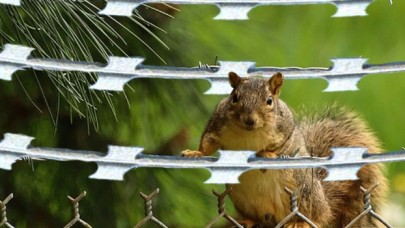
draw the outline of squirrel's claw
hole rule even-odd
[[[202,157],[204,154],[203,153],[199,151],[195,151],[187,149],[187,150],[182,151],[181,154],[182,157],[186,157],[193,158]]]
[[[252,220],[244,219],[246,220],[236,221],[245,228],[252,228],[256,227],[257,224]]]
[[[257,152],[256,155],[258,157],[272,158],[276,158],[278,157],[277,154],[271,151],[265,151],[264,150]]]

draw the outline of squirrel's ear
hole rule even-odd
[[[283,83],[284,79],[283,75],[279,72],[275,74],[269,79],[270,90],[273,96],[279,96],[281,91],[280,89]]]
[[[228,75],[230,85],[234,88],[236,88],[239,84],[241,81],[240,75],[239,77],[235,72],[229,72]]]

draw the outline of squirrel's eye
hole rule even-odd
[[[238,98],[236,94],[234,94],[232,98],[232,103],[237,103],[238,99]]]
[[[271,106],[273,102],[273,99],[270,95],[267,100],[267,104]]]

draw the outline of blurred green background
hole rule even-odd
[[[215,21],[211,19],[220,11],[215,6],[207,5],[176,6],[179,11],[163,6],[155,7],[175,17],[173,19],[147,7],[140,10],[136,21],[126,18],[104,19],[124,40],[112,34],[103,37],[100,21],[81,32],[72,23],[86,14],[73,17],[53,16],[34,23],[27,4],[23,10],[17,7],[2,7],[0,12],[1,44],[10,43],[37,45],[44,48],[33,55],[105,62],[106,55],[101,53],[103,47],[82,36],[90,29],[100,36],[100,42],[115,55],[142,56],[146,58],[145,64],[193,67],[201,63],[213,64],[217,55],[219,60],[254,61],[257,66],[269,66],[330,67],[332,58],[355,57],[368,58],[371,64],[405,61],[405,1],[397,0],[391,6],[388,0],[376,0],[369,6],[367,17],[330,18],[337,9],[332,5],[286,6],[260,6],[251,11],[247,21]],[[75,81],[75,75],[68,74],[72,83],[68,83],[62,74],[27,71],[17,73],[11,81],[0,81],[0,133],[20,133],[35,137],[34,146],[58,147],[86,150],[106,151],[108,144],[144,147],[148,153],[163,154],[177,154],[184,149],[197,147],[200,135],[215,105],[223,96],[202,95],[209,87],[209,82],[193,80],[163,80],[137,79],[130,82],[124,93],[89,92],[85,88],[94,76],[80,74],[81,80]],[[202,184],[210,175],[204,170],[139,169],[128,172],[122,182],[92,180],[87,177],[96,171],[96,165],[76,162],[34,161],[34,172],[28,162],[18,161],[11,171],[0,170],[0,200],[13,191],[14,197],[7,206],[8,221],[17,227],[62,227],[72,218],[71,207],[66,195],[76,196],[85,190],[87,195],[80,204],[81,217],[94,227],[131,227],[143,218],[143,202],[138,192],[150,193],[157,187],[161,191],[154,204],[155,215],[170,227],[202,227],[217,215],[216,200],[210,189],[222,191],[224,186]],[[364,77],[359,83],[360,91],[324,93],[327,83],[322,80],[287,80],[281,96],[296,112],[303,106],[323,106],[336,101],[357,111],[365,118],[381,140],[387,151],[400,150],[404,145],[403,133],[405,128],[405,100],[402,94],[405,77],[401,74],[381,74]],[[395,227],[405,227],[403,215],[405,206],[405,166],[400,163],[388,164],[387,176],[390,180],[390,200],[383,214]],[[13,29],[13,23],[19,23],[11,12],[18,12],[23,23],[25,19],[34,25],[21,30]],[[147,27],[166,44],[169,49],[142,28]],[[134,33],[158,53],[159,58],[129,31]],[[157,29],[141,20],[151,21],[165,31]],[[54,50],[78,50],[58,55]],[[56,34],[54,43],[43,33]],[[53,12],[53,8],[62,9],[67,6],[53,6],[45,11]],[[69,24],[75,29],[63,31],[64,26]],[[66,25],[62,23],[49,24],[53,21],[66,20]],[[227,201],[229,210],[233,213],[231,203]],[[68,36],[57,34],[73,34],[70,41]],[[50,25],[39,28],[42,22]],[[106,3],[95,2],[99,7]],[[88,51],[82,52],[84,46],[88,47]],[[46,6],[38,4],[35,9]],[[106,38],[111,37],[115,44]],[[23,36],[36,38],[31,40]],[[150,224],[145,227],[156,227]]]

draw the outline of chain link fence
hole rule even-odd
[[[154,223],[163,228],[167,228],[168,227],[160,220],[154,216],[152,202],[159,193],[159,188],[158,188],[148,195],[140,191],[140,197],[144,200],[144,205],[145,217],[134,226],[135,228],[146,227],[148,223]],[[227,213],[225,206],[225,199],[232,190],[230,186],[223,193],[218,193],[213,190],[213,194],[217,197],[217,207],[218,215],[213,219],[207,223],[206,228],[212,227],[222,218],[226,219],[231,225],[240,228],[244,228],[243,224],[239,223],[237,220]],[[375,184],[369,189],[360,188],[364,196],[364,210],[344,228],[354,227],[359,220],[364,216],[369,215],[381,222],[386,227],[393,227],[372,209],[371,196],[372,192],[379,184]],[[276,228],[281,228],[289,222],[295,217],[299,218],[308,223],[311,227],[315,228],[317,227],[312,221],[299,211],[298,203],[299,199],[299,190],[292,191],[286,187],[285,189],[286,193],[290,195],[290,203],[291,213],[287,215],[284,219],[277,224]],[[93,227],[80,217],[79,208],[79,201],[83,199],[86,195],[86,191],[85,191],[75,198],[68,196],[68,199],[71,201],[73,210],[73,218],[63,228],[68,228],[73,227],[76,223],[80,223],[84,227],[92,228]],[[11,194],[5,198],[7,199],[0,201],[0,210],[1,214],[0,227],[4,225],[9,228],[14,228],[7,220],[6,208],[6,204],[13,198],[13,194]],[[214,210],[214,208],[207,208],[210,210]],[[156,203],[157,207],[158,203]]]

